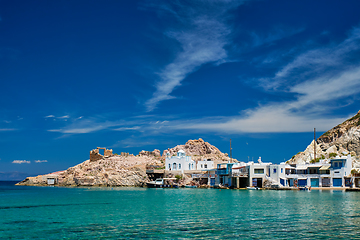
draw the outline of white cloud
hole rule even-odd
[[[30,164],[30,161],[24,160],[15,160],[11,163],[20,164],[24,164],[22,163]]]
[[[49,115],[47,116],[43,117],[45,118],[55,118],[55,116],[53,115]]]
[[[141,128],[138,126],[134,126],[136,127],[124,127],[112,129],[115,131],[121,131],[134,130],[138,130]]]
[[[107,121],[101,122],[101,120],[97,119],[93,118],[95,119],[86,119],[77,121],[72,123],[68,125],[63,128],[57,129],[51,129],[47,131],[52,132],[58,132],[66,134],[81,134],[94,132],[111,128],[113,127],[122,125],[124,121]]]
[[[15,131],[18,129],[10,128],[2,128],[1,127],[0,132],[5,131]]]
[[[71,117],[68,115],[63,115],[65,116],[58,117],[56,118],[63,119],[67,119]]]
[[[46,160],[35,160],[35,163],[45,163],[49,161]]]
[[[173,62],[169,64],[161,71],[158,74],[161,80],[156,85],[156,90],[151,98],[146,103],[147,110],[151,111],[155,109],[159,102],[175,98],[176,97],[170,95],[175,88],[181,85],[181,82],[191,73],[195,71],[204,64],[209,63],[226,62],[228,57],[224,46],[230,43],[228,39],[231,32],[231,28],[225,24],[226,17],[225,13],[238,6],[241,2],[237,1],[216,1],[208,2],[207,1],[198,3],[191,6],[183,6],[180,2],[175,6],[179,9],[175,12],[171,6],[162,5],[160,9],[168,11],[182,23],[183,27],[178,30],[165,32],[167,36],[177,41],[180,45],[182,50],[178,52]]]
[[[311,49],[304,52],[295,57],[294,60],[288,63],[276,72],[275,76],[270,78],[265,78],[259,79],[260,86],[267,90],[272,89],[277,90],[285,85],[286,86],[291,85],[292,82],[307,81],[310,77],[310,82],[314,75],[324,75],[333,74],[334,72],[347,70],[350,67],[352,67],[353,61],[348,60],[349,56],[355,52],[360,50],[360,28],[354,28],[347,39],[338,44],[333,44],[319,48]]]
[[[203,119],[188,121],[184,123],[178,122],[173,127],[179,129],[190,129],[194,131],[208,131],[242,133],[245,132],[304,132],[311,131],[315,127],[320,131],[326,131],[352,116],[334,117],[328,116],[329,112],[351,104],[359,98],[360,90],[360,61],[356,62],[348,63],[347,58],[356,51],[360,52],[360,28],[355,28],[347,39],[337,45],[333,44],[329,46],[318,49],[313,49],[301,54],[278,71],[273,78],[269,78],[265,84],[262,78],[258,80],[265,90],[271,88],[278,92],[288,93],[293,94],[294,99],[281,102],[268,102],[265,104],[260,104],[257,108],[245,110],[240,116],[225,117],[213,119]]]

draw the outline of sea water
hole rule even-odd
[[[360,238],[360,192],[328,191],[293,191],[201,189],[158,189],[136,188],[94,188],[34,187],[17,186],[3,182],[0,186],[0,239],[89,239],[93,238],[114,239],[146,239],[210,238],[219,239],[283,239],[287,238],[304,239],[351,239]]]

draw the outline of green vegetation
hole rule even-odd
[[[356,169],[352,169],[351,172],[352,175],[358,174],[358,173]]]
[[[165,169],[165,166],[161,166],[163,167],[158,167],[154,169],[156,170],[160,170]]]
[[[182,179],[182,176],[180,175],[176,175],[175,177],[177,182]]]
[[[330,153],[329,156],[329,158],[333,158],[337,156],[337,153]]]

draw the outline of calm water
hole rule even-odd
[[[195,189],[157,189],[135,188],[70,188],[48,187],[21,187],[0,183],[0,239],[72,239],[107,238],[111,239],[132,238],[167,238],[171,239],[184,238],[247,239],[282,239],[286,238],[325,239],[360,238],[360,192],[324,191],[257,191],[235,190]]]

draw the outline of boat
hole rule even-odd
[[[259,190],[261,188],[257,187],[247,187],[248,190]]]
[[[197,186],[195,185],[185,185],[185,188],[197,188]]]
[[[303,191],[311,191],[311,187],[306,186],[304,187],[298,187],[297,186],[298,190]]]
[[[159,178],[154,181],[148,182],[147,185],[148,188],[177,188],[179,187],[176,183],[172,182],[177,179],[175,178]]]

